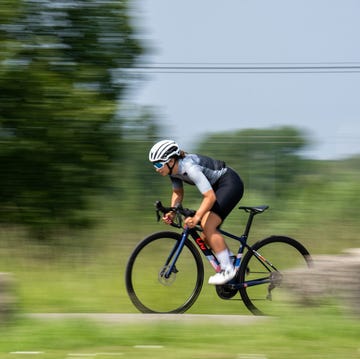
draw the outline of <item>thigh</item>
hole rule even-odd
[[[214,187],[214,192],[215,190],[217,200],[211,210],[211,211],[215,213],[223,220],[225,219],[241,199],[244,191],[243,183],[241,179],[236,172],[229,168],[227,172],[218,182]]]

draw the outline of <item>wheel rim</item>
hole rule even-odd
[[[164,274],[170,269],[167,265],[164,266],[166,259],[174,246],[178,237],[172,238],[167,237],[163,238],[157,238],[148,242],[134,254],[126,273],[127,288],[130,298],[137,308],[142,312],[171,313],[178,313],[183,312],[189,308],[194,302],[199,294],[203,283],[203,269],[201,259],[198,253],[191,243],[187,243],[184,247],[174,269],[167,279]]]

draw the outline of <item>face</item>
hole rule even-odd
[[[157,173],[162,174],[160,175],[165,176],[169,174],[170,170],[166,163],[168,163],[170,167],[173,165],[174,160],[172,159],[171,159],[167,162],[160,161],[153,163],[153,164]]]

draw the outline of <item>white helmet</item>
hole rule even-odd
[[[158,142],[151,148],[151,149],[149,153],[149,161],[151,162],[162,161],[166,162],[175,156],[179,156],[180,154],[180,149],[178,145],[175,141],[171,140],[163,140]]]

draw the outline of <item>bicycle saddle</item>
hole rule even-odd
[[[270,207],[266,205],[263,205],[259,206],[240,206],[239,209],[242,209],[246,211],[246,212],[261,213],[265,211],[265,210],[269,208]]]

